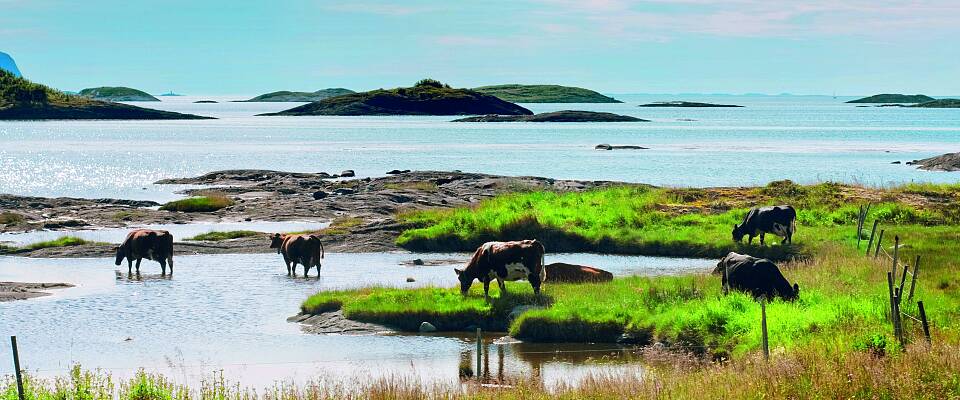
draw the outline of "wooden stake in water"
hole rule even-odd
[[[762,338],[762,342],[764,353],[765,360],[769,360],[769,344],[768,339],[767,320],[765,306],[766,300],[762,298],[761,303],[761,318]]]
[[[477,328],[476,332],[477,348],[477,374],[478,380],[481,376],[482,372],[482,337],[481,328]]]
[[[25,395],[23,387],[22,377],[22,373],[20,365],[19,358],[17,342],[16,336],[10,336],[11,342],[15,373],[16,380],[19,400],[25,400]]]

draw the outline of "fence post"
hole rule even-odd
[[[22,374],[19,358],[17,341],[16,336],[10,336],[15,372],[16,381],[17,385],[18,395],[19,400],[25,400],[25,395],[23,387]]]
[[[767,320],[765,306],[766,300],[764,297],[761,301],[761,317],[762,339],[762,343],[764,354],[765,360],[769,360],[769,345],[767,325]]]
[[[723,285],[723,294],[726,295],[729,293],[729,286],[730,286],[728,270],[726,265],[724,265],[723,270],[724,268]]]
[[[894,322],[894,318],[893,314],[894,310],[894,305],[893,280],[891,272],[887,272],[888,292],[889,308],[891,312],[890,319],[891,322]]]
[[[901,324],[901,320],[899,304],[899,289],[895,288],[894,291],[893,303],[894,321],[894,329],[895,335],[900,345],[902,350],[905,350],[903,330]]]
[[[893,274],[893,279],[895,283],[897,277],[896,275],[898,263],[898,259],[899,241],[899,236],[895,234],[895,242],[892,260],[893,258],[891,270]]]
[[[908,302],[911,301],[914,294],[915,285],[918,278],[918,274],[920,262],[920,255],[917,255],[915,261],[914,265],[914,269],[911,280],[911,284],[909,293],[908,298]]]
[[[928,321],[926,317],[924,306],[922,301],[918,301],[919,314],[921,321],[925,337],[928,343],[931,343],[931,337],[929,329]]]
[[[909,265],[905,264],[902,272],[900,285],[899,286],[899,296],[900,294],[898,305],[901,301],[902,303],[902,299],[904,292],[904,288],[906,277],[907,272],[908,273],[909,269]]]
[[[857,237],[857,247],[859,250],[860,246],[862,233],[862,229],[864,220],[864,208],[862,204],[860,207],[858,216],[857,231],[856,233]]]
[[[877,245],[874,254],[875,259],[879,254],[882,244],[882,242],[885,230],[881,228],[880,233],[877,241]]]
[[[874,235],[875,235],[879,220],[875,220],[873,226],[868,243],[865,254],[865,256],[869,256],[871,248],[872,248],[874,239]]]
[[[477,361],[476,359],[477,367],[477,376],[479,380],[482,375],[482,337],[481,328],[477,328],[476,332],[477,346]]]

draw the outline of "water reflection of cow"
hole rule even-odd
[[[166,276],[166,268],[169,264],[171,277],[173,273],[173,237],[168,231],[162,230],[137,229],[130,232],[121,245],[115,248],[116,255],[115,263],[118,267],[125,258],[128,263],[128,275],[132,276],[133,264],[136,260],[136,270],[138,277],[140,274],[140,264],[143,258],[156,261],[161,265],[161,276]]]
[[[641,360],[635,348],[603,343],[596,344],[574,343],[559,344],[551,343],[536,343],[517,342],[513,343],[485,343],[482,347],[480,371],[476,370],[477,365],[476,349],[463,349],[459,356],[458,375],[461,381],[478,381],[485,384],[513,384],[517,382],[536,382],[544,385],[542,372],[545,365],[552,363],[579,365],[599,362],[621,364],[633,363]],[[495,365],[491,369],[491,353],[495,353]]]

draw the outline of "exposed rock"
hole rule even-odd
[[[627,149],[644,150],[650,148],[640,146],[632,145],[616,145],[604,144],[600,144],[594,147],[597,150],[608,150],[623,149]]]
[[[413,277],[407,277],[406,280],[407,283],[411,283],[416,282],[416,279]]]
[[[355,175],[355,174],[354,170],[344,170],[338,175],[341,177],[354,177]]]
[[[716,107],[731,108],[741,108],[744,106],[737,105],[704,103],[698,102],[676,101],[666,101],[664,102],[657,102],[639,105],[638,107],[677,107],[700,108],[712,108]]]
[[[209,100],[200,100],[198,101],[194,101],[195,104],[214,104],[218,103],[217,101]]]
[[[295,322],[301,324],[301,328],[305,333],[326,334],[365,335],[387,333],[393,332],[394,330],[385,326],[371,323],[358,322],[345,318],[341,310],[324,313],[316,315],[300,314],[288,318],[288,322]]]
[[[908,107],[917,108],[960,108],[960,99],[938,99],[913,105]]]
[[[159,99],[145,92],[135,89],[127,87],[97,87],[84,89],[79,92],[80,96],[86,97],[97,100],[110,101],[114,102],[121,101],[135,102],[146,101],[160,101]]]
[[[419,332],[424,333],[428,333],[437,331],[437,328],[432,324],[428,322],[425,321],[421,323],[419,328]]]
[[[628,116],[604,112],[564,110],[553,112],[543,113],[532,115],[493,115],[495,114],[464,118],[451,121],[453,122],[649,122],[649,120]]]
[[[934,100],[934,98],[920,94],[913,95],[895,94],[878,94],[876,95],[870,96],[855,100],[849,101],[845,103],[921,103]]]
[[[357,192],[353,189],[347,188],[338,188],[333,192],[339,195],[349,195],[354,194]]]
[[[554,85],[530,85],[506,84],[502,85],[486,86],[474,88],[475,91],[495,96],[503,100],[518,103],[622,103],[620,101],[591,90],[577,87]]]
[[[0,302],[22,300],[51,295],[45,290],[52,289],[61,289],[74,287],[74,285],[66,283],[37,283],[15,282],[0,282]]]
[[[949,172],[956,171],[960,171],[960,152],[956,153],[949,153],[938,156],[913,161],[908,163],[910,165],[917,165],[919,169],[934,171],[945,171]]]
[[[314,192],[312,195],[315,200],[319,200],[327,197],[329,195],[324,191],[321,190]]]
[[[395,169],[387,172],[385,173],[388,175],[395,175],[399,174],[408,173],[411,171],[409,170],[399,170]]]
[[[337,96],[354,93],[352,90],[341,88],[329,88],[318,90],[314,92],[278,91],[260,95],[248,100],[237,101],[239,102],[314,102]]]

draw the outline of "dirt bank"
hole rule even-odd
[[[51,295],[45,290],[56,289],[62,289],[75,286],[67,283],[38,283],[16,282],[0,282],[0,302],[22,300]]]

